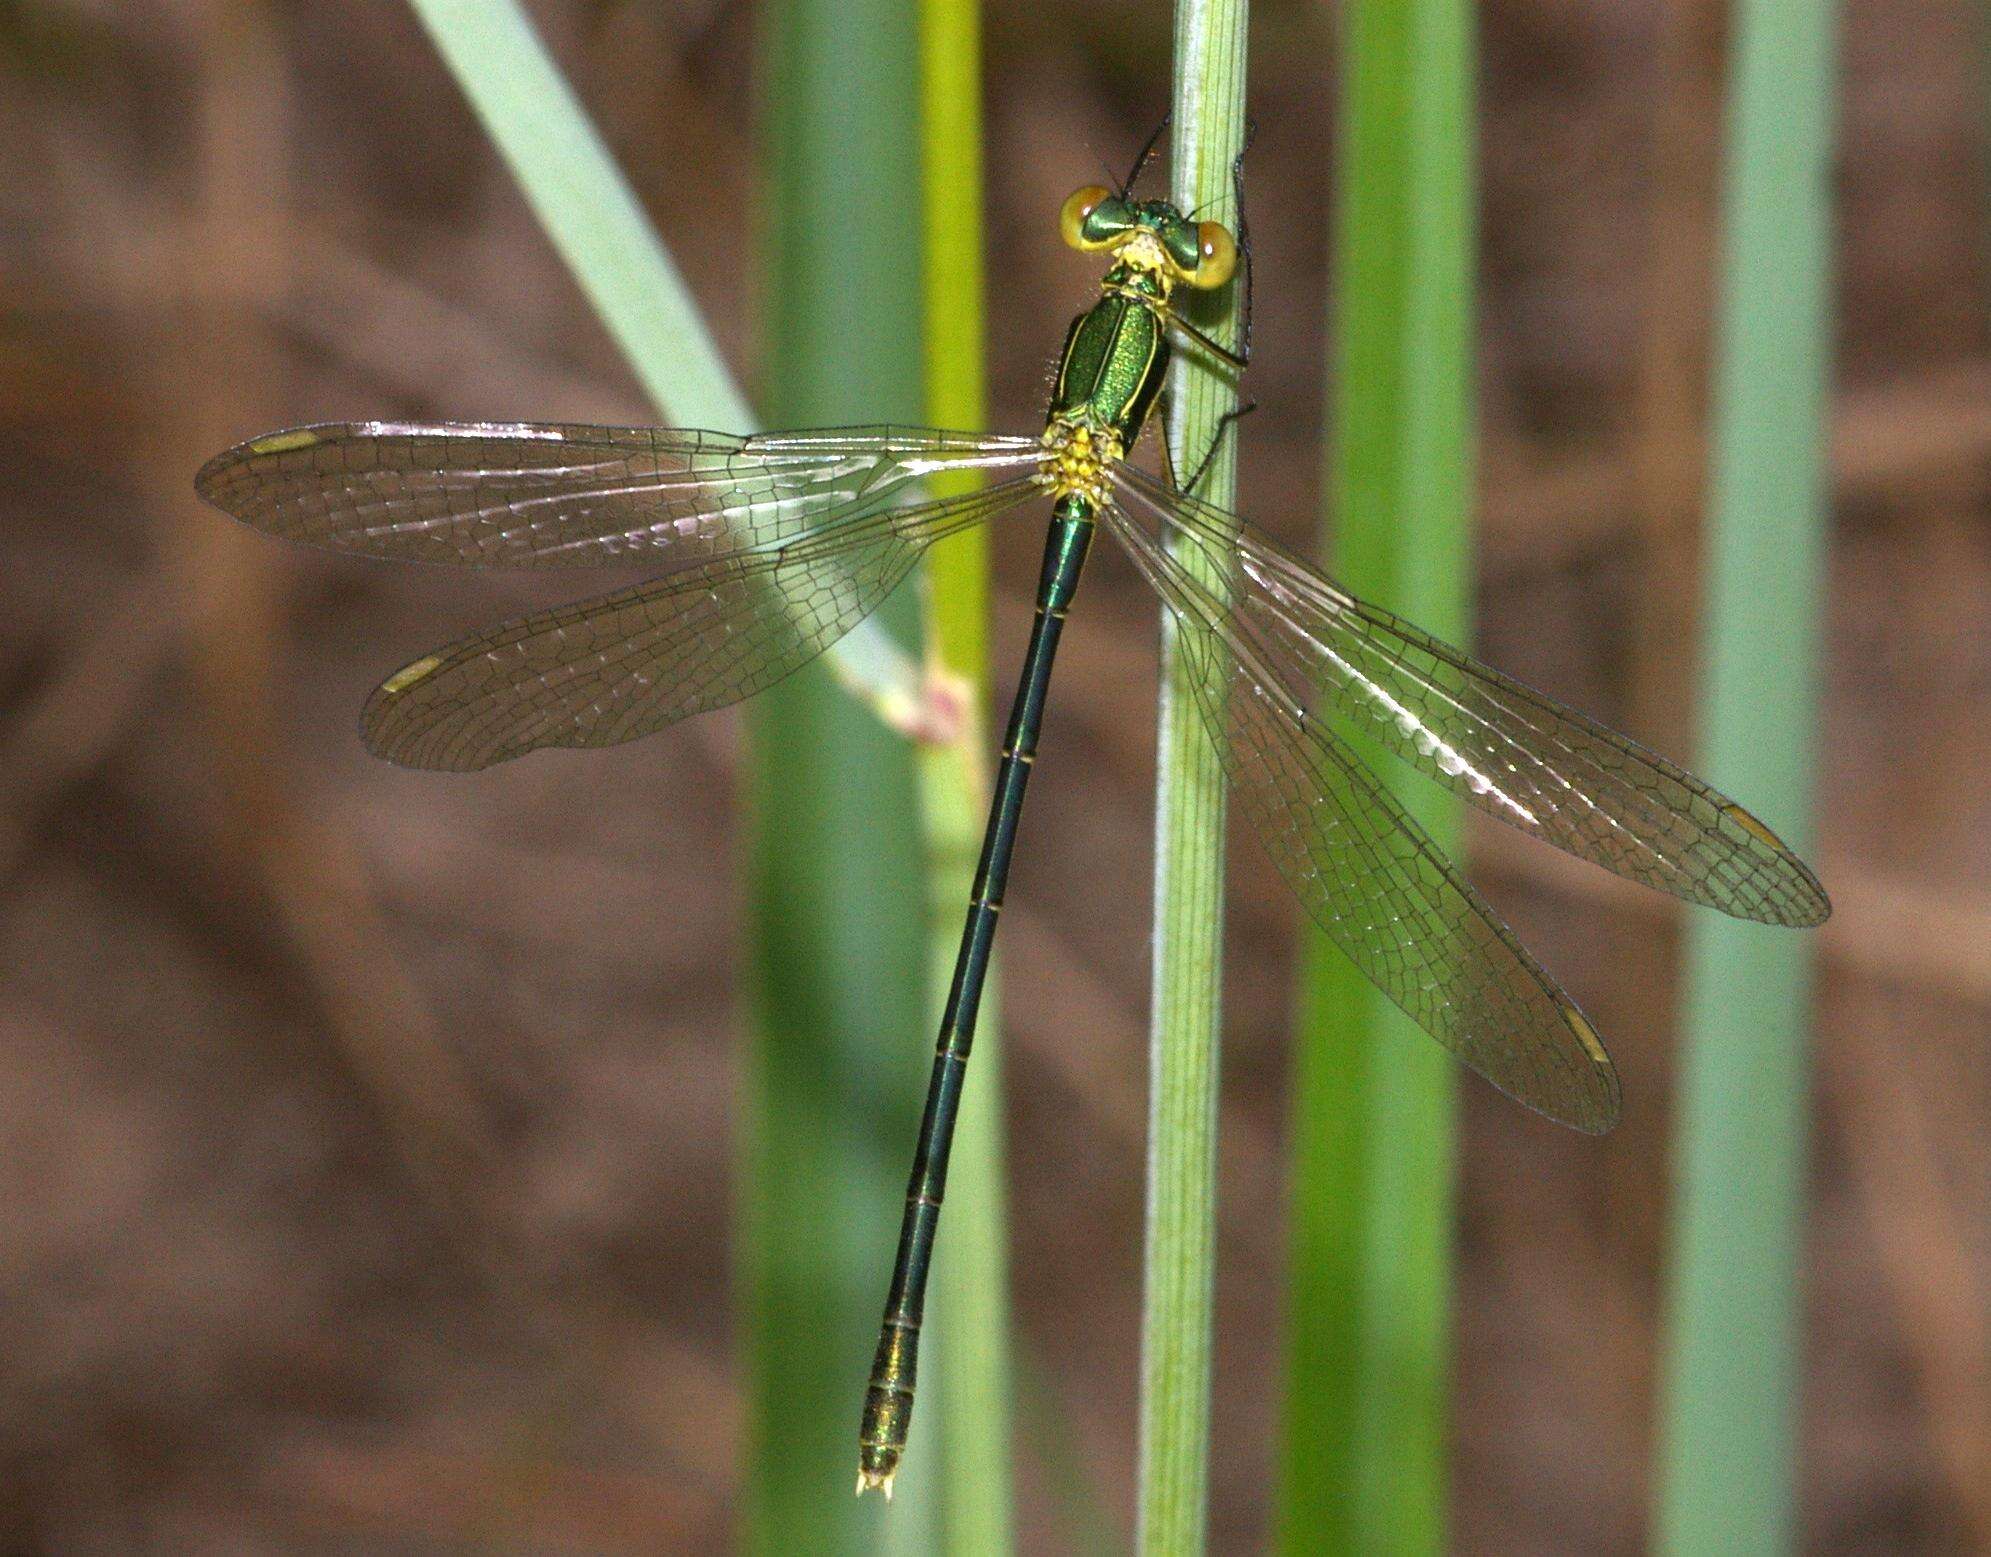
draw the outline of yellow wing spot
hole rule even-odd
[[[1781,852],[1789,852],[1782,839],[1755,816],[1740,806],[1732,803],[1724,808],[1726,814],[1762,842]]]
[[[317,432],[305,429],[298,429],[270,435],[253,440],[247,446],[250,453],[258,455],[276,454],[313,446],[323,440]]]
[[[1564,1004],[1561,1009],[1565,1021],[1593,1061],[1600,1065],[1606,1065],[1610,1063],[1607,1053],[1594,1029],[1584,1016],[1572,1006]]]
[[[381,686],[381,691],[389,696],[398,694],[430,675],[443,663],[443,655],[432,654],[410,664],[391,675]]]

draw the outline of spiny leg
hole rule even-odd
[[[1258,408],[1257,402],[1251,401],[1224,413],[1219,419],[1210,442],[1186,484],[1180,482],[1165,432],[1159,440],[1165,478],[1171,489],[1193,495],[1229,430],[1235,422]],[[1163,427],[1168,423],[1169,399],[1165,391],[1161,400]]]
[[[1251,401],[1226,412],[1220,417],[1209,444],[1186,484],[1178,489],[1193,495],[1218,452],[1227,434],[1236,422],[1258,408],[1256,401]]]
[[[1223,345],[1207,332],[1187,320],[1182,314],[1171,307],[1151,304],[1156,307],[1166,320],[1169,326],[1187,336],[1198,346],[1235,371],[1240,372],[1248,365],[1248,358]]]

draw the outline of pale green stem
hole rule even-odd
[[[1224,865],[1224,783],[1217,755],[1195,708],[1195,695],[1169,620],[1164,618],[1157,791],[1149,1138],[1142,1350],[1138,1547],[1145,1553],[1185,1554],[1202,1550],[1206,1520],[1212,1356]],[[1171,196],[1179,207],[1237,226],[1232,167],[1243,146],[1247,5],[1241,0],[1179,0],[1176,17]],[[1170,375],[1168,434],[1175,468],[1186,480],[1237,399],[1233,376],[1184,350]],[[1235,448],[1229,440],[1208,468],[1200,495],[1228,507],[1235,489]],[[1235,339],[1238,286],[1196,321],[1228,345]],[[1183,564],[1217,586],[1228,587],[1192,546],[1179,554]]]
[[[1828,492],[1825,437],[1830,355],[1831,148],[1836,71],[1836,5],[1740,0],[1735,15],[1708,538],[1703,773],[1728,792],[1746,796],[1796,848],[1804,849],[1811,830]],[[1664,1553],[1795,1551],[1810,994],[1815,941],[1789,932],[1697,914],[1688,927],[1671,1275],[1663,1353],[1654,1546]]]
[[[535,215],[662,418],[676,425],[748,433],[757,425],[677,267],[517,0],[408,0],[514,176]],[[881,626],[867,620],[832,647],[824,657],[839,684],[901,730],[921,720],[916,668]]]

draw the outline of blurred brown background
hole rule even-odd
[[[552,596],[539,582],[363,565],[259,544],[192,500],[192,470],[221,445],[284,423],[367,415],[641,421],[642,403],[405,9],[360,0],[11,0],[0,12],[0,1540],[3,1550],[711,1550],[731,1529],[737,1408],[725,1279],[735,1009],[734,725],[723,716],[626,748],[441,779],[371,763],[355,739],[356,708],[379,674],[459,631]],[[1803,1498],[1809,1549],[1958,1551],[1991,1544],[1991,631],[1990,71],[1970,0],[1856,0],[1845,9],[1835,487],[1819,866],[1840,910],[1822,935]],[[1724,8],[1707,0],[1498,0],[1483,7],[1482,649],[1491,660],[1675,754],[1689,755],[1700,419]],[[1632,1551],[1642,1542],[1666,1186],[1676,912],[1544,850],[1475,832],[1479,877],[1610,1038],[1626,1079],[1627,1124],[1600,1146],[1466,1083],[1454,1526],[1460,1551]],[[1131,1509],[1152,747],[1153,605],[1128,570],[1096,567],[1068,647],[1006,929],[1018,1304],[1027,1370],[1114,1523]],[[996,425],[1030,430],[1050,358],[1091,274],[1055,241],[1059,200],[1137,146],[1166,101],[1168,17],[1161,3],[999,4],[987,16]],[[691,0],[545,0],[532,8],[749,380],[753,374],[751,8]],[[1213,1546],[1228,1553],[1263,1539],[1277,1358],[1284,1051],[1293,913],[1268,864],[1240,839],[1233,872]],[[1255,7],[1250,205],[1259,286],[1242,504],[1271,529],[1306,544],[1318,508],[1333,10],[1264,0]],[[1036,543],[1003,548],[998,607],[1004,679],[1026,618]],[[1039,1440],[1023,1440],[1025,1536],[1033,1550],[1061,1549]]]

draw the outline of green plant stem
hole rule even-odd
[[[902,1497],[893,1503],[850,1496],[857,1422],[905,1185],[905,1162],[932,1040],[925,1007],[928,887],[911,818],[919,813],[913,750],[839,698],[812,666],[747,705],[755,753],[748,917],[759,1033],[757,1072],[744,1100],[749,1484],[744,1543],[754,1552],[931,1552],[937,1536],[941,1485],[928,1433],[915,1424]],[[918,42],[913,0],[778,0],[759,12],[765,404],[776,425],[801,427],[917,419],[922,411]],[[880,614],[903,641],[917,630],[911,590],[897,593]]]
[[[1811,827],[1828,486],[1824,460],[1830,348],[1831,154],[1837,7],[1739,0],[1732,58],[1709,520],[1702,771],[1731,793],[1746,795],[1796,848],[1805,849]],[[1662,1372],[1654,1547],[1665,1552],[1796,1550],[1795,1494],[1812,940],[1762,927],[1695,915],[1687,941],[1672,1260]]]
[[[677,425],[747,433],[758,425],[670,255],[517,0],[408,0],[523,192],[536,217],[662,418]],[[883,629],[867,620],[829,650],[825,658],[838,683],[897,728],[920,718],[913,666]]]
[[[1142,1345],[1138,1546],[1145,1553],[1183,1554],[1202,1550],[1206,1521],[1212,1357],[1224,864],[1224,784],[1218,757],[1194,707],[1194,692],[1170,623],[1164,619],[1159,731],[1148,1169]],[[1237,226],[1232,166],[1244,143],[1247,5],[1241,0],[1180,0],[1176,13],[1171,196],[1179,206]],[[1169,381],[1169,440],[1176,470],[1191,472],[1237,398],[1233,376],[1186,351],[1179,355]],[[1202,494],[1227,507],[1235,490],[1235,445],[1230,439],[1208,467]],[[1238,287],[1229,288],[1196,322],[1227,345],[1236,339]],[[1183,549],[1185,567],[1210,572],[1194,548]]]
[[[947,1486],[942,1549],[968,1557],[997,1557],[1013,1548],[1008,1272],[1002,1138],[1002,1057],[997,980],[993,968],[978,1022],[974,1064],[963,1095],[950,1166],[948,1227],[936,1245],[926,1358]],[[920,17],[924,212],[925,388],[928,420],[939,426],[972,430],[986,425],[979,15],[973,0],[923,0]],[[988,530],[976,527],[936,544],[927,562],[927,678],[959,699],[960,730],[953,740],[923,744],[918,754],[929,904],[929,1016],[937,1023],[953,976],[960,915],[970,896],[987,806],[990,588]]]
[[[1447,1496],[1448,1372],[1456,1071],[1451,1061],[1318,934],[1309,930],[1297,1016],[1294,1095],[1291,1283],[1277,1528],[1283,1552],[1443,1550]],[[1461,0],[1354,0],[1345,8],[1338,190],[1334,409],[1326,485],[1338,536],[1335,569],[1350,587],[1455,642],[1468,630],[1472,410],[1473,226],[1472,9]],[[1457,847],[1459,806],[1384,755],[1373,763],[1442,846]]]

